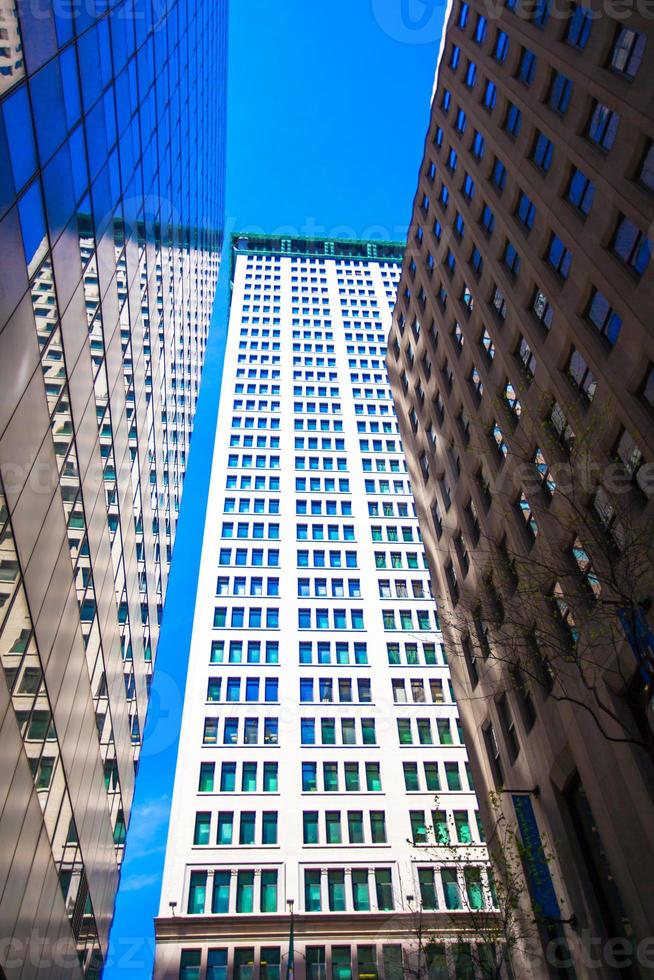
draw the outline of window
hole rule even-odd
[[[278,816],[277,812],[264,812],[262,816],[262,844],[272,845],[277,844],[277,836]]]
[[[499,318],[503,321],[506,317],[508,309],[506,299],[502,290],[495,286],[491,298],[491,306]]]
[[[565,246],[563,242],[557,235],[553,233],[550,242],[546,258],[551,267],[563,278],[567,278],[569,274],[573,256],[569,249]]]
[[[551,110],[562,116],[567,112],[570,102],[572,90],[572,84],[571,80],[561,73],[557,71],[553,71],[548,96],[548,105]]]
[[[609,65],[612,70],[630,79],[634,78],[641,63],[646,41],[646,35],[620,24],[617,30],[616,36],[612,50]]]
[[[236,913],[251,913],[254,909],[254,871],[249,871],[239,870],[237,876]]]
[[[528,379],[530,381],[532,380],[535,374],[537,364],[536,359],[527,342],[523,336],[520,339],[517,353],[519,358],[522,363]]]
[[[491,436],[499,452],[501,459],[505,459],[508,454],[508,447],[501,430],[497,422],[494,422],[491,431]]]
[[[210,828],[211,816],[210,812],[196,812],[193,842],[194,845],[207,845],[210,841]]]
[[[497,102],[497,87],[495,83],[490,80],[487,80],[483,98],[483,106],[491,113]]]
[[[222,763],[221,771],[220,788],[220,792],[233,792],[235,789],[235,785],[236,763]]]
[[[520,196],[515,214],[527,230],[531,230],[533,226],[536,212],[535,206],[529,197],[523,192]]]
[[[180,958],[179,980],[199,980],[201,963],[201,950],[182,950]]]
[[[356,911],[370,911],[370,901],[368,877],[368,871],[365,869],[357,870],[353,869],[351,874],[352,882],[352,889],[353,909]]]
[[[554,152],[554,144],[542,132],[537,131],[531,154],[531,159],[534,164],[545,173],[548,172],[551,166]]]
[[[226,812],[220,811],[218,815],[216,842],[219,845],[231,845],[233,840],[233,812]]]
[[[591,29],[593,16],[590,7],[581,4],[575,6],[569,21],[565,39],[568,44],[581,50],[585,48],[589,38]]]
[[[265,762],[263,769],[263,792],[278,792],[278,762]]]
[[[550,0],[536,0],[532,12],[531,21],[536,27],[540,28],[544,27],[548,20],[550,12],[549,9]]]
[[[650,408],[654,408],[654,365],[650,364],[648,367],[646,375],[640,390],[641,396]]]
[[[380,911],[391,911],[394,907],[391,868],[376,868],[375,873],[375,887],[378,907]],[[383,946],[384,968],[386,980],[401,980],[403,973],[401,966],[401,947],[395,947]],[[395,971],[391,966],[389,959],[389,954],[392,950],[396,952],[395,965]]]
[[[513,277],[517,277],[519,273],[521,260],[519,254],[513,244],[507,239],[505,245],[503,256],[503,260],[508,270]]]
[[[498,30],[493,55],[498,62],[503,63],[506,59],[509,48],[509,36],[504,30]]]
[[[449,791],[461,791],[462,787],[460,773],[458,763],[454,762],[446,762],[445,767],[446,783]]]
[[[214,786],[215,763],[209,762],[201,762],[198,792],[213,792]]]
[[[538,533],[538,526],[529,502],[522,490],[518,496],[517,505],[517,510],[522,519],[531,540],[534,541]]]
[[[531,308],[539,322],[548,330],[551,328],[553,316],[553,310],[545,294],[536,286]]]
[[[187,914],[203,914],[205,909],[206,893],[207,871],[191,871],[190,882],[187,910]]]
[[[644,458],[642,452],[629,432],[623,428],[615,450],[617,456],[623,464],[627,472],[634,480],[646,496],[652,496],[652,485],[647,476],[647,468],[643,468]]]
[[[523,46],[517,74],[518,79],[526,85],[530,85],[533,80],[536,68],[537,59],[534,53]]]
[[[574,540],[571,550],[572,557],[576,564],[580,574],[592,597],[598,597],[601,592],[601,584],[594,570],[587,552],[578,536]]]
[[[480,14],[478,14],[474,34],[475,43],[482,44],[486,36],[487,30],[487,18]]]
[[[434,878],[434,869],[430,867],[428,868],[418,868],[418,878],[420,894],[420,899],[423,909],[428,910],[434,910],[438,909],[438,904],[437,895]]]
[[[492,725],[489,721],[482,730],[486,749],[494,776],[497,785],[502,786],[504,782],[502,763],[496,736]]]
[[[507,176],[506,168],[502,161],[496,156],[491,177],[492,181],[500,192],[503,190],[506,184],[506,174]]]
[[[620,119],[620,115],[606,106],[596,101],[591,114],[587,130],[588,138],[601,149],[608,152],[614,143]]]
[[[654,141],[650,140],[643,156],[638,176],[638,180],[642,186],[654,192]]]
[[[608,301],[600,291],[594,288],[586,313],[586,317],[603,337],[613,346],[619,335],[622,323],[621,317],[613,310]]]
[[[329,869],[327,875],[328,897],[329,911],[345,911],[346,906],[345,883],[345,875],[344,871],[340,870]],[[343,960],[343,967],[345,972],[337,969],[334,959],[336,948],[332,946],[332,960],[334,965],[333,974],[333,980],[344,980],[345,976],[351,977],[351,971],[349,967],[349,947],[347,947],[347,961]]]
[[[484,205],[480,221],[482,225],[486,230],[489,235],[491,235],[493,231],[495,223],[495,217],[488,205]]]
[[[428,835],[424,811],[410,811],[411,840],[415,844],[427,844]]]
[[[327,811],[325,815],[325,831],[326,835],[325,839],[327,844],[339,844],[342,842],[341,821],[341,816],[339,811]]]
[[[507,694],[504,692],[497,702],[497,709],[500,723],[511,761],[515,761],[519,753],[520,748],[512,715],[508,702]]]
[[[473,88],[476,81],[477,73],[477,69],[476,65],[474,61],[468,60],[464,81],[467,87]]]
[[[566,198],[584,217],[588,214],[592,206],[595,192],[595,185],[582,171],[577,168],[573,168],[571,176],[566,193]]]
[[[568,422],[565,413],[558,403],[554,401],[550,414],[550,422],[558,437],[563,446],[569,451],[571,450],[575,439],[575,434]]]
[[[622,215],[619,220],[614,236],[612,247],[613,254],[619,258],[640,278],[646,270],[651,257],[652,243],[648,237],[628,218]]]
[[[420,789],[417,763],[409,762],[404,762],[403,765],[405,788],[408,792],[418,792]]]
[[[515,137],[518,136],[521,126],[522,114],[520,109],[512,103],[509,103],[504,122],[504,128],[508,135]]]
[[[579,351],[575,348],[573,348],[568,362],[567,371],[569,377],[590,402],[593,399],[596,387],[596,381],[585,360]]]

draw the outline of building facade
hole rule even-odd
[[[226,4],[172,2],[163,9],[146,1],[94,11],[87,5],[16,5],[2,2],[3,45],[0,66],[0,251],[0,617],[2,778],[0,782],[0,901],[1,967],[8,977],[99,976],[107,945],[139,753],[222,242],[225,129]]]
[[[486,823],[493,821],[485,800],[499,792],[505,814],[523,837],[545,834],[552,854],[544,879],[527,876],[543,948],[543,976],[651,976],[653,964],[645,949],[653,933],[652,799],[652,642],[651,638],[654,358],[651,224],[654,217],[654,61],[651,22],[635,8],[622,17],[604,5],[507,2],[491,11],[485,3],[456,0],[448,10],[427,138],[389,343],[388,366],[444,633],[452,653],[452,672]],[[616,941],[623,952],[616,959],[610,951]]]
[[[470,774],[384,365],[385,342],[400,269],[401,246],[378,243],[244,237],[233,239],[233,289],[217,431],[156,941],[156,978],[278,978],[288,967],[290,907],[294,917],[294,976],[311,978],[400,977],[410,968],[426,974],[426,937],[435,939],[428,963],[434,977],[451,977],[471,951],[454,939],[473,934],[472,913],[492,916],[492,899]]]

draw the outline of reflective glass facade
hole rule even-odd
[[[2,778],[0,782],[0,935],[14,937],[14,947],[0,954],[0,967],[22,970],[38,933],[44,976],[97,976],[105,953],[133,789],[222,246],[224,182],[227,2],[44,3],[17,6],[3,0],[0,10],[3,46],[0,50],[0,616]]]

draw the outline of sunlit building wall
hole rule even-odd
[[[384,364],[385,343],[403,250],[394,244],[243,236],[233,240],[233,287],[222,387],[159,918],[156,923],[158,978],[279,978],[289,965],[289,901],[294,902],[294,976],[305,978],[372,976],[393,980],[427,964],[424,946],[430,936],[430,975],[446,978],[472,968],[472,949],[489,937],[475,927],[493,908],[484,845],[436,608],[433,598]]]

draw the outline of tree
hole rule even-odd
[[[455,639],[450,651],[465,661],[471,697],[496,698],[509,684],[517,691],[526,711],[534,688],[588,716],[599,733],[609,742],[634,746],[654,761],[652,698],[654,691],[654,637],[647,619],[652,606],[654,555],[654,525],[646,502],[654,491],[654,467],[647,467],[633,438],[623,429],[613,460],[599,459],[595,447],[597,432],[607,422],[597,417],[582,434],[574,434],[557,404],[549,409],[548,435],[533,452],[534,436],[528,432],[514,433],[509,445],[497,423],[486,437],[488,455],[476,471],[481,506],[499,501],[506,530],[501,538],[482,530],[478,507],[471,501],[465,516],[465,537],[460,530],[452,539],[460,561],[471,572],[459,583],[449,554],[444,556],[445,594],[437,595],[444,632]],[[513,411],[520,402],[510,394]],[[465,541],[472,545],[472,561]]]
[[[498,796],[492,793],[486,803],[491,816],[491,832],[487,841],[489,860],[483,878],[476,873],[481,870],[478,850],[442,837],[436,841],[437,832],[428,831],[427,847],[420,845],[420,860],[463,867],[467,888],[460,895],[460,910],[446,913],[455,941],[452,951],[458,977],[483,978],[487,980],[505,980],[512,977],[519,964],[534,962],[542,956],[537,920],[525,898],[527,891],[525,871],[537,858],[532,849],[524,844],[516,826],[507,819]],[[443,941],[443,927],[439,921],[438,935],[432,922],[443,919],[441,911],[430,917],[425,914],[421,902],[407,895],[407,904],[414,917],[412,932],[414,940],[410,965],[404,972],[413,980],[438,980],[449,977]],[[539,852],[545,854],[548,863],[552,858],[545,839],[541,837]]]

